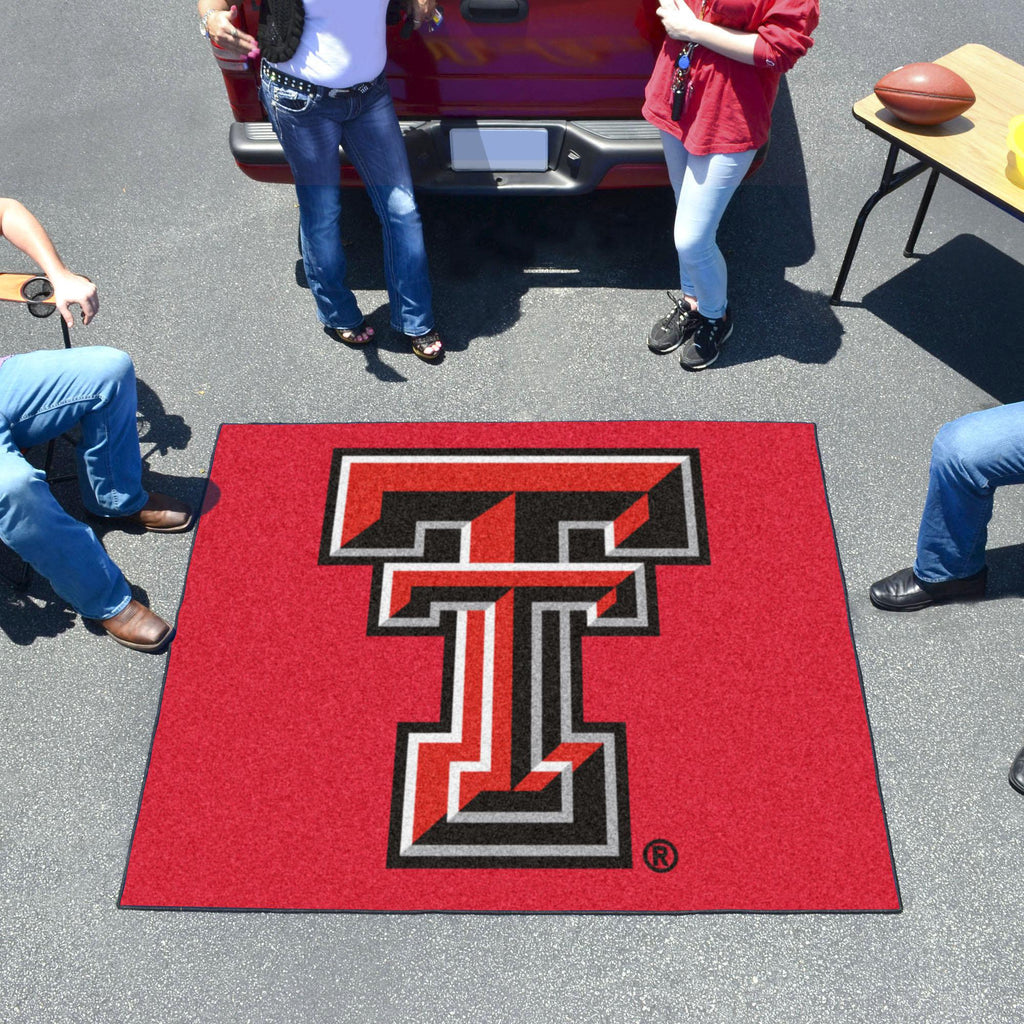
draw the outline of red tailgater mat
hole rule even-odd
[[[502,912],[897,911],[900,902],[813,424],[627,422],[498,424],[227,425],[221,429],[194,546],[120,902],[138,908]]]

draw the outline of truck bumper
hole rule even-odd
[[[443,119],[399,122],[406,141],[415,186],[421,191],[443,194],[583,194],[601,187],[627,187],[663,185],[668,183],[659,130],[642,120],[499,120]],[[488,131],[515,129],[547,132],[547,168],[534,170],[453,170],[450,132],[454,128]],[[280,144],[269,122],[234,122],[229,135],[231,153],[243,172],[257,181],[291,182],[290,171]],[[354,181],[352,169],[342,150],[342,182]]]

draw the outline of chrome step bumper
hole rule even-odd
[[[437,120],[404,120],[399,122],[405,138],[415,186],[422,191],[449,194],[483,193],[558,194],[586,193],[596,188],[608,172],[617,165],[664,164],[659,130],[643,120],[533,120],[453,119]],[[452,128],[484,128],[545,129],[548,136],[548,168],[540,171],[452,171],[449,133]],[[260,168],[287,167],[283,150],[269,122],[236,122],[231,126],[229,138],[232,155],[243,170],[258,178]],[[343,165],[348,163],[342,150]]]

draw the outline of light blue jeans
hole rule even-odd
[[[141,509],[149,498],[141,485],[141,462],[136,421],[136,382],[131,358],[121,351],[98,346],[27,353],[10,357],[0,363],[0,540],[41,573],[63,599],[85,618],[104,619],[117,614],[131,601],[127,582],[89,527],[66,513],[53,496],[43,474],[25,459],[21,450],[49,441],[79,424],[82,434],[75,455],[82,498],[87,510],[99,516],[127,516]]]
[[[362,179],[382,226],[385,279],[390,303],[391,327],[412,336],[426,335],[434,326],[430,283],[420,216],[415,200],[405,145],[386,80],[382,74],[368,92],[331,97],[322,89],[315,96],[280,86],[262,77],[260,95],[293,173],[300,214],[300,228],[306,277],[316,302],[320,321],[328,327],[351,329],[363,320],[355,296],[345,283],[346,264],[341,237],[340,145]]]
[[[933,444],[927,497],[919,531],[914,573],[926,583],[971,577],[984,567],[988,524],[992,516],[994,493],[999,486],[1024,483],[1024,401],[969,414],[944,425],[939,431]]]
[[[739,153],[696,156],[686,150],[681,140],[662,130],[662,142],[670,179],[676,198],[677,207],[674,225],[674,239],[679,261],[681,289],[685,295],[697,298],[699,312],[706,317],[716,320],[724,315],[727,307],[727,270],[725,261],[716,241],[717,230],[728,203],[749,169],[757,149]]]

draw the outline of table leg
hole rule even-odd
[[[908,258],[913,256],[916,243],[938,181],[939,173],[938,169],[933,169],[926,184],[914,222],[903,253]]]
[[[922,162],[915,163],[898,172],[894,170],[900,150],[898,143],[893,142],[890,147],[882,177],[879,187],[865,203],[856,220],[830,301],[831,305],[838,305],[868,216],[878,201],[927,169],[929,165]]]

